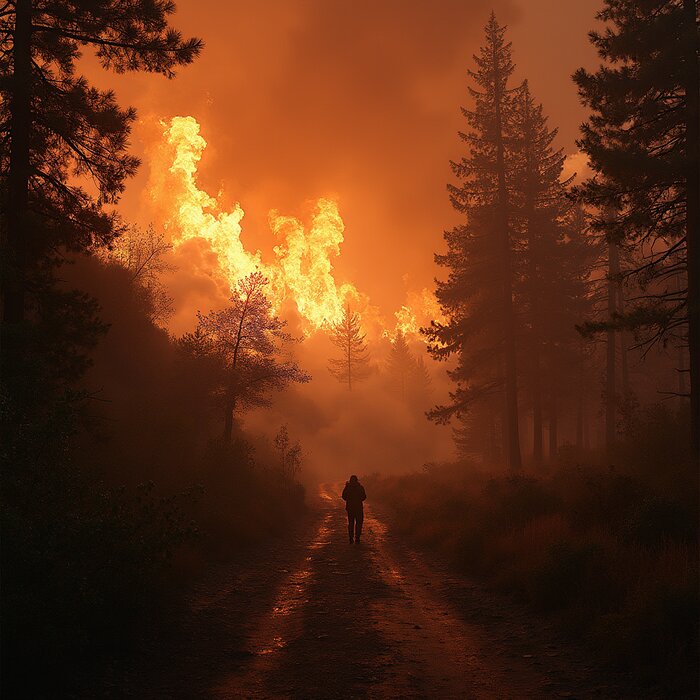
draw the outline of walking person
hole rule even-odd
[[[363,503],[366,498],[366,492],[356,475],[352,475],[343,490],[342,497],[346,502],[346,508],[348,519],[348,529],[349,541],[352,545],[353,542],[359,543],[362,529],[363,519]]]

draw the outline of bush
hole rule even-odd
[[[698,644],[698,557],[697,472],[676,447],[661,448],[678,437],[665,408],[641,412],[628,424],[629,438],[618,447],[615,466],[592,454],[584,467],[580,454],[564,451],[562,462],[544,475],[492,476],[480,473],[467,463],[432,467],[429,472],[382,479],[372,477],[371,490],[397,514],[398,529],[417,544],[445,552],[461,570],[487,579],[495,588],[518,597],[544,613],[556,615],[568,631],[589,640],[603,660],[635,672],[638,677],[674,692],[692,687],[696,679]]]

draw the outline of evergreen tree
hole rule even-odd
[[[429,404],[433,392],[432,385],[432,379],[426,363],[423,357],[419,356],[416,360],[416,369],[414,378],[413,391],[414,400],[422,407]]]
[[[357,313],[352,313],[348,305],[344,310],[342,319],[333,325],[330,332],[330,340],[341,352],[341,357],[330,359],[329,371],[339,382],[347,384],[348,390],[352,390],[353,384],[367,378],[371,372],[369,363],[370,359],[365,335],[361,332],[360,318]]]
[[[404,401],[422,406],[426,405],[431,389],[431,377],[425,362],[422,357],[416,357],[410,349],[403,332],[398,332],[396,337],[392,343],[387,362],[387,373],[392,390]]]
[[[597,206],[601,212],[592,225],[614,242],[624,241],[637,247],[645,261],[626,274],[636,276],[645,284],[656,282],[635,304],[630,304],[616,325],[649,330],[646,339],[648,343],[682,334],[690,355],[691,441],[694,456],[700,455],[700,199],[699,150],[700,110],[698,54],[698,10],[696,0],[607,0],[597,18],[606,23],[605,31],[589,34],[604,63],[595,73],[580,69],[574,75],[582,101],[592,112],[582,131],[579,147],[587,153],[597,177],[590,178],[578,191],[584,202]],[[605,216],[606,208],[614,209],[614,217]],[[684,278],[679,292],[676,285],[680,277]]]
[[[414,379],[417,372],[417,365],[416,360],[409,348],[404,335],[402,332],[398,332],[396,337],[392,344],[387,363],[387,370],[392,387],[395,390],[402,400],[406,400]]]
[[[558,130],[549,128],[541,106],[535,103],[526,80],[518,96],[514,129],[518,142],[513,198],[520,243],[517,261],[518,279],[516,290],[519,314],[522,321],[522,348],[526,361],[521,363],[532,404],[533,430],[533,460],[537,465],[543,460],[543,415],[548,415],[551,458],[556,454],[558,445],[557,425],[562,403],[568,384],[564,379],[578,356],[580,343],[574,328],[586,308],[587,282],[592,260],[581,224],[580,211],[573,211],[566,192],[571,179],[561,180],[564,161],[563,150],[552,147]]]
[[[14,397],[33,392],[26,387],[33,368],[42,363],[32,322],[37,322],[47,295],[55,294],[53,269],[66,251],[85,251],[97,244],[109,243],[121,230],[117,216],[102,207],[117,201],[124,188],[125,179],[134,173],[139,161],[127,152],[129,132],[136,112],[118,107],[113,92],[95,89],[75,70],[84,46],[94,50],[103,67],[119,72],[143,70],[173,76],[175,67],[191,62],[202,47],[199,39],[185,39],[167,23],[176,6],[169,0],[14,0],[5,4],[0,15],[0,72],[4,76],[0,84],[0,175],[2,179],[2,209],[0,251],[2,262],[2,388]],[[69,313],[87,313],[74,304]],[[96,196],[83,184],[89,180]]]
[[[504,393],[508,464],[515,470],[521,466],[519,436],[515,315],[513,305],[514,277],[513,251],[514,239],[510,214],[514,170],[513,125],[516,95],[508,86],[513,69],[510,46],[504,39],[505,30],[492,14],[486,26],[486,42],[475,59],[477,70],[468,72],[477,86],[468,90],[475,103],[474,110],[462,109],[470,130],[459,135],[467,145],[469,153],[458,162],[452,162],[453,172],[461,183],[449,186],[452,205],[467,218],[465,222],[445,234],[448,247],[447,255],[436,255],[436,262],[450,270],[448,281],[438,283],[436,294],[444,314],[450,320],[445,324],[433,323],[427,334],[431,342],[429,350],[437,360],[458,354],[458,365],[449,375],[457,384],[449,405],[436,407],[430,414],[434,420],[443,421],[468,409],[469,405],[499,391]]]

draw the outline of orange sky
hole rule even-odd
[[[337,196],[346,229],[341,258],[335,261],[337,282],[351,281],[388,315],[404,303],[407,290],[431,286],[436,270],[431,256],[442,247],[441,231],[455,221],[444,187],[451,178],[448,161],[461,155],[456,131],[464,126],[458,107],[466,102],[466,70],[483,37],[483,26],[492,7],[508,27],[519,79],[527,77],[537,98],[543,102],[551,124],[560,127],[559,144],[572,153],[579,123],[584,118],[570,75],[580,65],[596,62],[587,37],[600,1],[510,0],[369,1],[283,0],[262,3],[180,0],[174,22],[186,35],[198,35],[207,43],[201,57],[171,82],[155,75],[100,75],[91,59],[84,62],[89,75],[100,85],[115,87],[120,103],[136,106],[141,121],[133,133],[133,150],[145,158],[140,174],[129,183],[121,208],[127,218],[147,223],[153,217],[144,194],[148,177],[148,147],[157,134],[156,121],[179,115],[195,116],[209,145],[197,173],[199,185],[213,195],[222,190],[225,205],[239,201],[245,211],[243,242],[252,250],[269,251],[273,241],[267,219],[269,209],[304,217],[316,197]]]

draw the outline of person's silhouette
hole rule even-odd
[[[364,488],[359,481],[356,475],[352,475],[343,490],[342,497],[346,502],[346,508],[348,519],[348,527],[349,541],[352,545],[353,540],[359,544],[363,521],[363,502],[366,498],[366,493]]]

